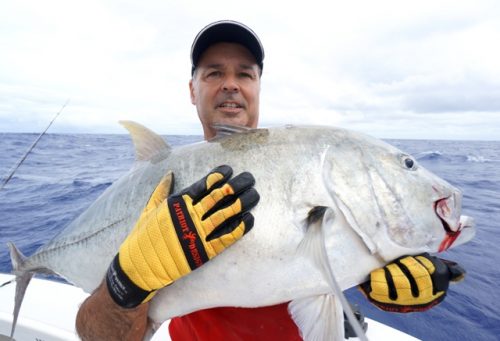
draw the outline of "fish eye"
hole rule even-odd
[[[401,155],[401,160],[403,167],[409,170],[416,170],[417,168],[417,164],[416,162],[411,156],[407,155]]]

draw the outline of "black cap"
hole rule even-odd
[[[196,67],[203,52],[212,45],[219,42],[227,42],[240,44],[246,47],[252,54],[255,58],[258,65],[262,71],[263,67],[264,51],[263,47],[257,35],[248,27],[241,23],[230,20],[222,20],[210,24],[205,27],[198,33],[193,42],[191,49],[192,76]]]

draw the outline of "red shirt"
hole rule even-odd
[[[169,331],[172,341],[201,340],[233,340],[244,341],[255,340],[264,341],[287,340],[298,341],[303,339],[299,336],[299,330],[291,318],[287,309],[288,303],[278,305],[256,308],[241,308],[229,307],[215,308],[203,310],[172,319],[169,325]]]

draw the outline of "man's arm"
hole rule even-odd
[[[177,194],[169,195],[173,186],[173,173],[167,174],[156,188],[132,231],[124,241],[109,267],[104,281],[98,288],[81,306],[77,316],[76,327],[81,338],[85,340],[141,340],[146,331],[148,303],[157,290],[169,285],[219,254],[239,239],[253,227],[254,219],[249,211],[258,203],[259,197],[257,191],[253,188],[255,181],[252,175],[246,172],[232,178],[232,169],[228,166],[218,166],[206,176]]]
[[[86,299],[81,306],[78,312],[76,320],[76,329],[78,334],[83,341],[90,340],[94,341],[101,340],[142,340],[146,332],[148,319],[147,315],[149,304],[147,302],[131,309],[122,308],[113,301],[108,292],[105,281],[93,292],[93,294]]]

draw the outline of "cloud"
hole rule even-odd
[[[213,1],[207,4],[192,0],[173,3],[168,1],[150,0],[139,4],[131,1],[97,1],[75,2],[48,0],[42,1],[2,2],[0,9],[0,131],[41,131],[69,97],[72,101],[50,130],[54,132],[124,132],[115,122],[120,119],[131,119],[153,127],[162,134],[202,134],[194,108],[190,103],[187,84],[190,70],[189,53],[192,40],[204,24],[226,17],[245,22],[260,35],[266,50],[261,97],[261,121],[262,125],[295,124],[331,124],[359,130],[382,137],[435,138],[481,138],[498,139],[500,104],[500,47],[496,42],[500,34],[499,5],[494,1],[421,1],[412,3],[389,0],[376,1],[313,1],[302,3],[256,1],[242,11],[240,4],[227,1]],[[479,131],[472,134],[470,126]]]
[[[404,97],[401,105],[418,113],[465,112],[481,112],[483,111],[500,113],[500,82],[494,82],[489,80],[477,79],[472,75],[465,75],[459,79],[434,81],[429,84],[414,84],[404,92]]]

